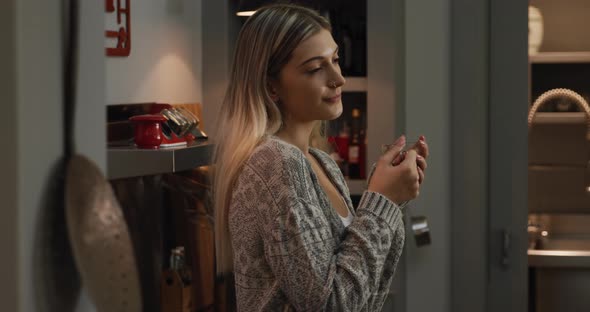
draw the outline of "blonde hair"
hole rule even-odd
[[[270,96],[268,85],[271,79],[278,79],[280,71],[289,60],[293,51],[299,43],[323,29],[331,30],[329,22],[311,9],[289,4],[269,5],[260,9],[246,21],[239,34],[236,46],[228,88],[220,111],[214,156],[215,164],[214,188],[216,265],[218,275],[231,272],[233,268],[233,256],[228,223],[229,208],[233,186],[244,164],[255,148],[267,134],[275,134],[281,127],[283,121],[280,109]]]

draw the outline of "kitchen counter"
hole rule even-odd
[[[107,174],[109,180],[149,175],[178,172],[202,166],[211,164],[214,145],[209,140],[203,141],[198,140],[191,143],[187,146],[170,148],[164,148],[152,150],[146,149],[140,149],[133,146],[126,146],[108,147],[107,156]]]

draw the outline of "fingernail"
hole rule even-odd
[[[420,160],[423,158],[421,155],[416,155],[416,158]]]
[[[420,141],[425,141],[425,136],[423,135],[422,134],[419,138]]]
[[[405,144],[405,135],[402,134],[394,143],[394,145],[401,145]]]

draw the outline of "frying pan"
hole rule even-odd
[[[75,106],[76,75],[78,56],[77,49],[79,5],[78,0],[64,0],[64,96],[64,122],[66,167],[65,184],[65,214],[69,238],[77,268],[90,298],[95,305],[98,311],[141,311],[141,291],[137,267],[129,232],[120,205],[116,199],[109,183],[94,162],[82,155],[74,154],[73,129]]]

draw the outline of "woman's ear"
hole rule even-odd
[[[278,102],[279,100],[278,90],[277,89],[276,82],[272,81],[269,81],[267,85],[267,89],[270,96],[273,102]]]

